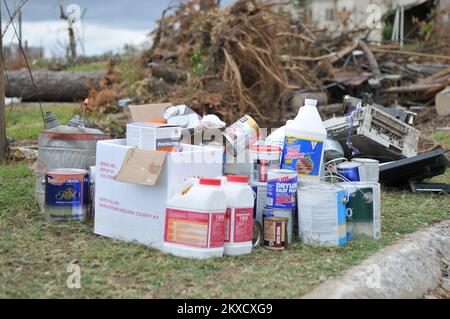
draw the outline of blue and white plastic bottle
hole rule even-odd
[[[317,100],[306,99],[304,107],[301,107],[296,118],[292,121],[288,121],[286,125],[284,146],[282,155],[281,168],[298,172],[299,182],[320,182],[321,166],[323,165],[324,145],[327,135],[326,129],[323,124],[317,109]]]

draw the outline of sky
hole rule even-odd
[[[150,43],[149,32],[155,28],[155,21],[160,18],[163,10],[168,6],[171,1],[176,3],[178,0],[64,0],[65,9],[74,8],[74,17],[80,16],[86,8],[83,19],[77,19],[76,26],[77,36],[82,39],[83,46],[78,46],[78,51],[87,55],[101,54],[110,51],[119,53],[125,44],[141,45]],[[29,46],[43,46],[47,57],[55,57],[64,55],[64,47],[68,44],[67,22],[59,18],[59,0],[28,0],[22,11],[23,21],[22,25],[23,41],[27,41]],[[13,28],[9,27],[4,39],[4,47],[16,41]],[[3,0],[0,0],[2,5],[2,26],[8,19],[8,14]],[[6,0],[10,11],[21,1],[18,0]],[[229,5],[233,0],[222,0],[223,5]]]

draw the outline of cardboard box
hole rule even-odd
[[[222,159],[223,149],[217,148],[212,148],[181,144],[183,151],[169,153],[163,152],[147,151],[127,146],[125,140],[108,140],[97,143],[95,202],[95,217],[94,232],[99,235],[127,241],[134,241],[157,248],[161,248],[163,242],[166,202],[173,190],[189,177],[205,177],[212,178],[222,175]]]
[[[172,151],[180,143],[181,137],[181,128],[177,126],[165,124],[157,124],[137,122],[127,124],[126,132],[127,146],[135,146],[144,150],[159,151]]]

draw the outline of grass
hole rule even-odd
[[[36,139],[38,135],[43,129],[43,122],[41,112],[39,106],[35,104],[29,105],[14,105],[11,110],[8,106],[6,111],[7,121],[7,135],[17,140],[25,140]],[[79,104],[64,104],[66,105],[50,104],[43,104],[44,113],[46,111],[52,111],[59,121],[61,123],[65,124],[71,117],[75,111],[79,108]]]
[[[368,240],[350,242],[342,248],[326,248],[310,247],[297,242],[284,252],[275,252],[260,248],[248,256],[232,257],[202,261],[180,259],[137,244],[122,242],[93,235],[93,224],[54,224],[46,221],[34,206],[34,179],[32,170],[25,166],[0,166],[0,298],[47,298],[107,298],[211,298],[215,297],[230,298],[292,298],[301,296],[325,279],[337,276],[344,270],[360,262],[382,247],[407,234],[432,223],[450,218],[450,202],[447,196],[424,194],[413,194],[407,191],[382,190],[382,239],[378,241]],[[71,262],[78,264],[81,270],[81,289],[69,289],[66,284],[69,274],[66,269]],[[446,181],[450,182],[450,169],[445,176]]]
[[[67,68],[65,71],[79,72],[98,71],[106,70],[107,66],[107,63],[105,62],[91,62],[93,63],[79,64]]]

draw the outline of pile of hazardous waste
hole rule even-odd
[[[111,139],[100,131],[86,128],[82,118],[72,119],[68,125],[59,125],[48,113],[48,128],[40,134],[37,169],[36,194],[42,209],[50,220],[62,222],[93,220],[95,234],[127,241],[135,241],[178,256],[198,259],[249,254],[261,245],[272,250],[285,250],[296,239],[310,245],[339,246],[349,241],[367,237],[376,240],[381,238],[381,190],[379,180],[392,184],[401,184],[408,176],[403,170],[410,171],[419,180],[444,172],[450,163],[445,153],[439,150],[417,155],[419,132],[410,125],[414,122],[414,113],[386,110],[370,102],[366,96],[361,100],[347,96],[342,106],[346,115],[323,121],[317,109],[317,100],[306,99],[297,116],[272,132],[260,127],[249,114],[229,126],[216,115],[201,116],[188,106],[169,103],[126,106],[128,121],[125,139]]]

